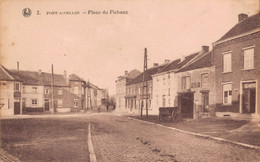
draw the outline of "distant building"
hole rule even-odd
[[[10,74],[9,70],[4,67],[1,64],[0,67],[0,116],[8,115],[19,114],[22,112],[22,105],[20,104],[22,99],[22,95],[21,91],[22,83],[20,79],[10,75]]]
[[[125,75],[123,76],[119,76],[115,82],[116,82],[116,110],[125,110],[126,108],[126,98],[125,100],[126,94],[126,83],[138,76],[141,72],[137,70],[133,70],[128,73],[128,71],[125,71]]]
[[[226,34],[213,44],[213,52],[214,64],[216,68],[215,74],[216,76],[215,85],[216,83],[216,103],[217,101],[216,110],[216,116],[233,116],[253,118],[258,118],[260,113],[259,90],[259,74],[260,66],[259,62],[260,50],[260,14],[259,13],[249,17],[245,14],[238,14],[238,23],[227,32]]]
[[[75,74],[70,75],[68,79],[64,71],[64,75],[58,74],[53,74],[54,78],[53,101],[52,100],[52,74],[43,72],[41,70],[37,71],[9,70],[8,70],[1,65],[0,73],[1,89],[1,94],[0,99],[3,110],[1,107],[1,115],[8,115],[19,114],[29,112],[42,112],[47,111],[64,112],[68,112],[84,110],[86,109],[86,103],[85,98],[86,90],[86,82]],[[52,106],[52,102],[54,106],[54,110]]]
[[[125,94],[126,102],[126,107],[128,111],[139,112],[140,112],[141,108],[142,100],[143,102],[143,110],[144,110],[143,114],[145,114],[146,104],[146,97],[148,102],[147,104],[149,112],[154,111],[151,105],[152,104],[153,94],[153,83],[152,76],[165,67],[169,62],[169,60],[165,60],[165,63],[161,65],[159,65],[156,63],[155,62],[154,66],[148,69],[144,72],[138,75],[137,77],[126,83],[126,96]],[[147,88],[143,88],[143,74],[144,73],[147,81],[148,83],[148,87],[147,85],[148,90],[145,89]],[[148,94],[145,93],[148,92]]]
[[[209,48],[208,46],[202,46],[202,50],[191,54],[187,56],[180,59],[175,60],[169,63],[169,64],[152,76],[153,78],[153,98],[152,105],[153,109],[154,109],[152,113],[155,114],[159,114],[159,107],[174,107],[178,106],[178,103],[180,106],[180,101],[178,102],[180,95],[177,93],[180,92],[179,87],[179,81],[181,77],[181,76],[176,74],[177,71],[186,66],[190,64],[201,56],[208,52]],[[192,111],[193,109],[192,105],[188,108]],[[195,76],[198,77],[200,76]]]

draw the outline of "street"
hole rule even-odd
[[[131,119],[123,116],[119,116],[114,113],[95,113],[83,115],[60,117],[55,117],[19,119],[1,119],[1,148],[22,161],[89,161],[88,144],[87,140],[88,128],[88,124],[91,123],[91,133],[93,146],[97,161],[103,162],[110,161],[201,161],[260,161],[259,150],[250,149],[235,145],[204,138],[198,137],[184,133],[179,132],[163,127],[154,124],[146,123]]]
[[[92,138],[97,160],[98,161],[260,161],[259,151],[253,150],[230,144],[219,142],[213,140],[196,137],[195,136],[182,133],[158,126],[129,119],[124,117],[108,115],[91,116],[92,128]]]

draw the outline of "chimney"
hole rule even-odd
[[[157,67],[158,65],[158,63],[153,63],[153,67]]]
[[[67,78],[67,73],[65,69],[64,72],[64,77]]]
[[[165,59],[165,63],[170,63],[170,60],[169,59]]]
[[[38,71],[38,74],[41,74],[42,72],[42,70],[40,68]]]
[[[206,53],[209,52],[209,46],[202,46],[201,49],[202,53]]]
[[[17,62],[17,69],[19,72],[19,62]]]
[[[126,77],[128,75],[128,71],[126,69],[125,74]]]
[[[238,22],[240,22],[245,19],[249,17],[247,16],[249,15],[242,13],[238,15]]]

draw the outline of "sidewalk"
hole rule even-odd
[[[260,130],[259,123],[254,121],[239,120],[235,120],[228,117],[219,118],[219,117],[208,118],[200,119],[194,119],[186,120],[179,122],[175,123],[170,121],[159,121],[159,120],[158,116],[152,115],[150,115],[147,120],[145,114],[142,119],[142,120],[150,122],[157,124],[160,124],[165,126],[174,128],[194,133],[198,133],[203,135],[207,135],[231,141],[247,144],[259,147],[260,145]],[[137,119],[140,119],[140,116],[131,114],[122,113],[121,115]]]

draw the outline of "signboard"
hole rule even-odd
[[[253,83],[246,83],[244,84],[244,88],[256,88],[256,83],[255,82]]]
[[[195,82],[191,83],[191,88],[196,88],[200,87],[200,82]]]

